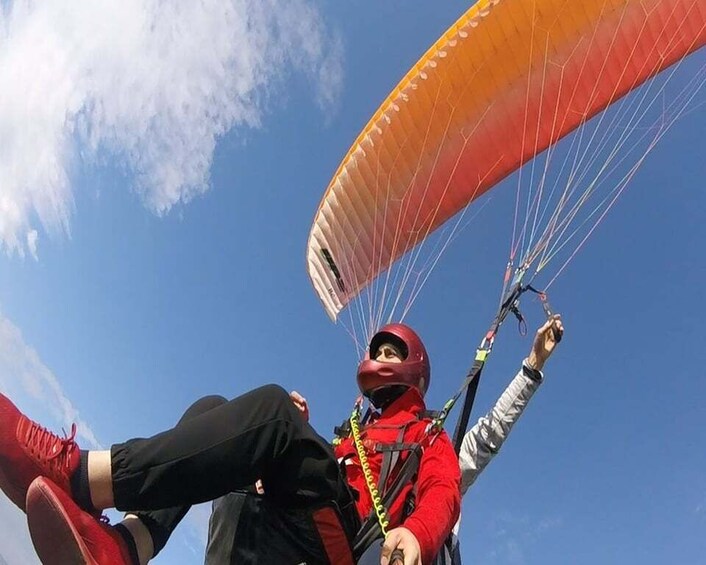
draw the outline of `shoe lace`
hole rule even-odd
[[[27,430],[25,438],[25,442],[28,448],[35,456],[39,456],[45,462],[55,471],[68,471],[70,467],[71,456],[74,450],[77,449],[77,444],[74,439],[77,431],[76,424],[72,424],[70,436],[63,429],[64,437],[59,436],[36,423],[32,423]]]

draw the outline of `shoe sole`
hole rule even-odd
[[[27,495],[27,517],[31,538],[38,556],[43,565],[97,565],[77,530],[73,527],[66,511],[62,504],[47,485],[50,481],[45,478],[38,478],[30,486]]]

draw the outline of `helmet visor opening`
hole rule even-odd
[[[393,334],[385,332],[380,332],[374,336],[370,343],[369,356],[373,360],[377,355],[378,351],[381,346],[388,343],[400,352],[402,360],[405,360],[408,356],[409,352],[407,344],[399,337]]]

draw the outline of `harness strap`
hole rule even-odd
[[[477,358],[468,374],[467,379],[464,385],[466,387],[466,393],[462,409],[457,422],[453,437],[453,441],[455,452],[459,454],[464,435],[467,429],[468,423],[478,388],[482,372],[485,362],[484,358],[481,360]]]
[[[387,508],[398,497],[402,489],[417,473],[421,459],[421,445],[418,444],[416,448],[412,450],[410,454],[402,465],[399,472],[382,498],[382,504]],[[366,519],[358,533],[353,543],[353,552],[356,559],[358,559],[371,543],[382,536],[382,533],[379,522],[373,514]]]
[[[386,483],[391,470],[395,468],[399,459],[399,450],[395,449],[386,449],[387,445],[378,443],[375,448],[376,452],[383,452],[383,459],[378,481],[378,491],[384,493]],[[400,445],[404,437],[407,425],[406,424],[398,431],[397,443],[393,444],[393,446]]]

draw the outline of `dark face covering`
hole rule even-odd
[[[393,385],[379,388],[371,392],[369,397],[371,402],[376,409],[382,411],[406,392],[409,387],[402,385]]]

